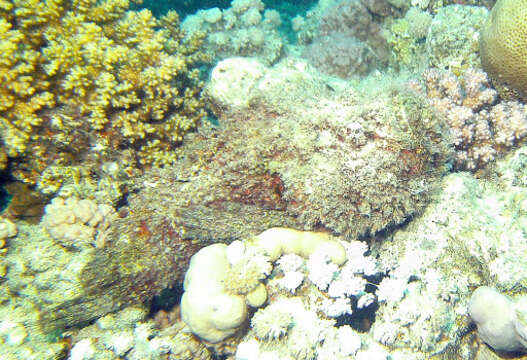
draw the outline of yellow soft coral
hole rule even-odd
[[[13,25],[9,22],[9,18],[5,13],[0,19],[0,132],[5,143],[7,154],[12,157],[24,152],[30,137],[32,128],[41,124],[42,120],[36,113],[45,106],[54,106],[54,100],[53,95],[46,91],[50,83],[35,74],[41,61],[41,56],[39,52],[26,45],[28,41],[25,33],[19,30],[13,29]],[[0,10],[6,9],[10,11],[13,5],[1,3]]]
[[[175,160],[174,148],[182,139],[183,135],[206,115],[200,95],[203,84],[198,75],[197,63],[208,59],[199,49],[201,42],[200,34],[183,43],[184,36],[179,29],[179,18],[175,12],[169,12],[164,18],[157,20],[148,10],[128,11],[128,0],[17,0],[10,2],[0,1],[0,137],[9,157],[23,157],[25,163],[15,171],[15,175],[31,183],[47,166],[71,164],[80,159],[79,150],[86,152],[92,146],[100,154],[130,148],[136,152],[139,161],[144,165],[171,163]]]
[[[488,19],[481,32],[480,43],[480,51],[483,68],[496,80],[509,86],[514,90],[518,91],[522,96],[527,96],[527,1],[523,0],[499,0],[491,11]]]
[[[410,31],[410,25],[407,19],[397,19],[392,25],[390,29],[391,33],[388,39],[388,42],[392,50],[392,56],[395,64],[402,64],[406,66],[410,65],[414,57],[417,50],[417,39],[411,36]]]

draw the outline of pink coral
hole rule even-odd
[[[521,103],[514,101],[498,101],[497,92],[489,86],[487,75],[482,70],[469,69],[460,79],[451,72],[437,69],[429,69],[422,74],[426,88],[426,93],[432,105],[444,115],[449,126],[456,152],[455,159],[456,168],[475,170],[480,168],[492,161],[500,154],[523,141],[527,135],[527,108]]]

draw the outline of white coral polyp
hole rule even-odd
[[[272,340],[280,338],[286,335],[289,329],[293,324],[293,316],[284,306],[283,302],[277,302],[257,311],[251,320],[252,326],[257,336],[262,339],[268,339]]]
[[[325,291],[338,273],[339,272],[339,268],[336,264],[332,263],[330,258],[325,252],[321,251],[317,251],[308,258],[307,267],[309,272],[308,279],[314,283],[320,290]]]
[[[279,287],[292,293],[296,293],[295,292],[299,286],[303,283],[304,278],[304,274],[300,272],[296,271],[290,271],[292,272],[288,272],[284,273],[284,277],[278,280],[278,283],[277,281]]]
[[[407,279],[392,278],[388,277],[382,280],[378,287],[376,294],[379,302],[384,302],[382,301],[391,302],[398,302],[404,297],[405,291],[407,288]]]

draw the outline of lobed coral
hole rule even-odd
[[[307,257],[314,252],[323,251],[341,265],[346,259],[345,249],[339,242],[324,233],[303,232],[285,228],[271,228],[245,242],[235,241],[229,245],[215,244],[205,247],[192,256],[188,270],[185,275],[184,286],[184,293],[181,299],[181,317],[193,333],[210,343],[218,343],[233,335],[241,330],[249,314],[247,306],[255,308],[263,306],[267,300],[267,289],[264,282],[273,269],[271,262],[281,257],[284,252]],[[280,337],[280,330],[276,329],[276,337]]]
[[[227,336],[238,335],[229,340],[235,344],[243,337],[236,351],[236,359],[265,359],[272,355],[275,359],[297,357],[301,359],[328,358],[346,359],[361,348],[361,342],[358,334],[349,324],[336,328],[336,319],[339,315],[352,313],[352,299],[361,299],[371,294],[366,293],[366,276],[376,275],[377,270],[374,258],[364,254],[369,250],[367,244],[356,241],[348,243],[319,232],[306,232],[283,228],[273,228],[242,242],[235,241],[229,245],[215,244],[205,247],[192,257],[189,269],[185,276],[185,291],[181,303],[182,317],[193,333],[208,342],[216,343],[217,355],[226,355]],[[242,311],[243,319],[250,318],[250,329],[242,325],[234,310],[239,304],[230,304],[217,293],[233,292],[229,288],[231,280],[239,282],[238,276],[232,274],[237,263],[265,264],[266,272],[263,277],[253,273],[246,276],[253,276],[270,295],[266,300],[258,304],[259,309],[254,312]],[[295,296],[282,290],[282,279],[286,272],[293,269],[305,280]],[[313,280],[320,271],[329,276],[329,290],[323,289]],[[325,259],[322,266],[308,264],[317,262],[321,258]],[[359,278],[363,281],[357,287],[357,282],[347,278]],[[254,307],[248,298],[239,305],[246,307],[245,302]],[[341,314],[335,310],[346,308]],[[275,267],[270,260],[280,265]]]
[[[178,15],[172,11],[158,21],[149,11],[128,11],[128,0],[58,0],[52,1],[28,0],[0,3],[0,34],[2,50],[0,54],[0,127],[1,139],[9,157],[16,157],[24,161],[15,168],[15,175],[23,180],[34,183],[39,174],[50,164],[64,165],[77,162],[88,153],[101,157],[128,147],[134,148],[142,165],[171,163],[175,159],[174,148],[205,114],[200,98],[202,84],[196,64],[208,58],[198,50],[202,38],[196,34],[183,42],[183,34],[178,27]],[[90,149],[79,154],[78,148]]]
[[[527,315],[525,306],[527,301],[525,296],[513,299],[491,287],[485,286],[480,286],[473,292],[469,302],[468,311],[471,318],[477,325],[479,335],[483,341],[497,351],[512,352],[519,352],[523,353],[527,352],[527,345],[525,317]]]
[[[53,199],[51,203],[45,207],[45,212],[42,221],[46,229],[52,237],[64,246],[69,247],[95,246],[101,248],[105,247],[106,236],[106,232],[111,222],[116,216],[115,210],[110,205],[104,204],[100,204],[88,199],[80,199],[73,197],[65,199],[58,197]]]
[[[433,69],[424,72],[423,77],[426,87],[426,92],[433,106],[443,114],[450,128],[455,148],[455,164],[457,168],[475,170],[484,166],[514,146],[522,143],[527,136],[527,109],[524,104],[514,101],[503,101],[497,102],[497,92],[489,86],[486,74],[482,70],[469,69],[462,77],[458,78],[451,72]]]
[[[255,57],[265,64],[271,64],[277,62],[283,53],[284,43],[278,29],[281,23],[280,15],[276,10],[266,9],[262,0],[233,0],[230,8],[222,10],[215,8],[199,11],[195,14],[186,17],[182,24],[182,28],[190,34],[202,33],[206,34],[204,48],[210,56],[216,59],[223,59],[234,56],[240,56]]]

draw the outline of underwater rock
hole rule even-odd
[[[461,352],[471,348],[471,331],[468,307],[473,290],[480,286],[491,286],[506,294],[526,294],[527,260],[521,255],[527,250],[527,217],[527,186],[525,165],[527,161],[527,148],[523,147],[504,159],[497,161],[497,177],[493,180],[478,180],[468,173],[454,173],[444,178],[441,193],[436,202],[430,205],[422,215],[397,232],[371,252],[379,261],[379,267],[389,274],[380,282],[376,294],[380,304],[370,334],[378,341],[393,349],[407,349],[428,354],[444,354],[445,358],[455,358],[453,352],[458,352],[459,358],[467,358]],[[457,347],[462,340],[466,345]]]
[[[183,156],[176,166],[151,170],[138,180],[129,201],[130,214],[141,211],[162,214],[179,227],[181,238],[197,239],[204,244],[211,242],[231,242],[276,226],[313,230],[326,230],[349,239],[374,233],[401,222],[420,211],[428,202],[437,182],[444,172],[451,153],[447,130],[442,120],[423,97],[411,91],[395,87],[379,91],[367,99],[358,100],[359,94],[339,83],[326,81],[303,61],[287,60],[268,70],[254,85],[236,88],[253,89],[239,95],[249,101],[233,101],[247,106],[229,105],[230,98],[222,96],[217,104],[213,94],[220,94],[224,84],[213,77],[206,92],[220,122],[216,128],[203,126],[182,148]],[[236,67],[226,67],[231,71],[236,71]]]
[[[198,245],[189,241],[182,241],[173,225],[161,216],[135,214],[136,226],[128,227],[126,211],[118,214],[108,205],[98,204],[92,200],[71,198],[66,199],[56,198],[46,208],[46,213],[40,225],[18,224],[18,235],[9,239],[9,250],[3,261],[8,270],[4,287],[0,289],[0,300],[11,302],[13,306],[33,309],[37,314],[25,322],[35,325],[46,334],[90,321],[132,304],[147,303],[163,290],[182,281],[190,256],[198,250]]]

